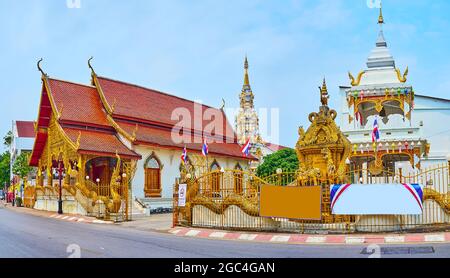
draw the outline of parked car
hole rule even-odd
[[[0,200],[5,200],[5,198],[4,191],[2,190],[0,190]]]

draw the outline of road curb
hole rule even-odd
[[[260,233],[225,231],[192,228],[176,227],[167,231],[172,235],[180,237],[201,238],[206,238],[214,240],[232,240],[246,242],[268,242],[276,244],[297,244],[320,245],[356,245],[379,244],[388,244],[392,245],[399,244],[443,243],[450,243],[450,232],[419,234],[405,234],[399,235],[391,234],[375,235],[377,234],[355,235],[317,235],[295,234]]]
[[[54,212],[42,211],[33,209],[23,208],[24,207],[19,208],[15,207],[7,206],[5,208],[16,212],[35,216],[47,218],[61,221],[72,222],[84,223],[95,224],[114,224],[114,222],[110,221],[105,221],[96,219],[96,218],[78,215],[66,214],[58,214]]]

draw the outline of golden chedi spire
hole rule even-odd
[[[381,27],[384,22],[385,24],[383,15],[382,10],[382,4],[380,1],[380,12],[378,20],[378,25],[379,23]]]
[[[248,71],[249,66],[247,56],[245,56],[244,69],[244,89],[246,86],[250,87],[250,85]]]

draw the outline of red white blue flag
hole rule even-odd
[[[246,157],[248,157],[250,153],[250,145],[251,147],[250,141],[250,137],[245,144],[243,146],[241,150],[242,154]]]
[[[187,151],[186,146],[185,146],[182,153],[181,158],[184,163],[186,163],[188,158],[187,157]]]
[[[378,127],[378,119],[376,116],[374,123],[372,135],[372,142],[378,142],[380,139],[380,133]]]
[[[205,137],[204,142],[202,148],[202,155],[206,157],[208,155],[209,151],[209,150],[206,138]]]

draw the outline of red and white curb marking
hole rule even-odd
[[[113,224],[111,223],[113,222],[94,219],[85,218],[81,216],[75,216],[65,215],[53,214],[48,217],[50,218],[60,220],[62,220],[72,222],[95,223],[93,224]]]
[[[423,234],[388,235],[326,235],[278,234],[256,233],[230,232],[199,229],[194,229],[177,227],[169,230],[169,233],[178,236],[215,239],[231,240],[257,242],[285,243],[292,244],[342,244],[346,245],[377,244],[393,244],[416,243],[450,243],[450,232],[443,233]]]

